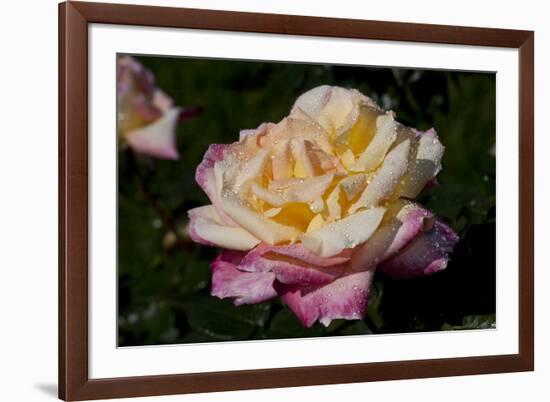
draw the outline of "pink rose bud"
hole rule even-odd
[[[178,159],[179,155],[176,146],[176,126],[178,122],[197,114],[200,110],[192,107],[190,110],[174,107],[172,99],[156,86],[153,74],[135,59],[129,56],[121,56],[117,58],[118,66],[117,88],[118,124],[118,137],[136,152],[163,159]]]

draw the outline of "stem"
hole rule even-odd
[[[135,173],[135,181],[139,190],[145,198],[148,204],[151,206],[158,216],[166,230],[170,231],[175,234],[177,244],[185,250],[189,250],[189,245],[181,235],[178,230],[177,226],[174,221],[158,201],[154,195],[148,189],[145,178],[140,171],[138,164],[132,152],[131,151],[130,162],[132,169]]]

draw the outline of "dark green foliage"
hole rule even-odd
[[[119,151],[118,238],[118,272],[119,346],[155,344],[306,337],[487,328],[495,327],[495,158],[491,153],[495,143],[495,74],[402,69],[185,59],[180,58],[139,57],[140,61],[152,70],[159,86],[181,106],[204,106],[204,114],[178,126],[179,161],[166,161],[134,156],[128,149]],[[195,169],[209,144],[234,142],[242,128],[254,128],[264,121],[276,122],[286,115],[297,96],[307,90],[321,84],[354,87],[373,98],[384,108],[394,110],[400,122],[424,130],[435,126],[446,149],[439,185],[422,194],[418,201],[435,212],[458,232],[461,238],[446,270],[430,277],[397,281],[378,272],[370,296],[368,315],[364,321],[335,320],[327,329],[318,323],[307,330],[291,312],[277,300],[256,305],[235,307],[231,302],[210,296],[210,264],[218,250],[193,244],[180,236],[189,209],[209,202],[194,180]]]

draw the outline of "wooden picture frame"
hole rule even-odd
[[[130,5],[66,2],[59,5],[59,398],[66,400],[77,400],[284,387],[494,373],[534,370],[534,161],[534,32],[528,31],[326,18]],[[88,98],[88,25],[92,23],[234,31],[347,38],[502,47],[519,49],[519,229],[519,354],[505,355],[303,367],[100,379],[90,379],[88,371]]]

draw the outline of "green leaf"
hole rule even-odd
[[[310,329],[303,326],[295,315],[286,307],[285,307],[276,313],[272,321],[267,334],[270,338],[285,338],[308,337],[312,337],[325,335],[328,331],[320,324],[316,323]]]
[[[442,326],[441,330],[458,330],[481,329],[492,329],[496,328],[496,318],[495,314],[489,314],[487,315],[469,315],[464,317],[462,321],[462,325],[450,325],[446,323]]]
[[[380,280],[376,280],[370,291],[369,299],[367,309],[367,314],[368,316],[376,326],[378,329],[382,328],[384,323],[382,314],[381,310],[383,291],[383,282]]]
[[[256,327],[265,325],[270,313],[270,303],[265,303],[253,305],[235,306],[228,300],[221,300],[212,296],[201,296],[194,297],[190,300],[183,303],[183,307],[187,315],[188,321],[191,328],[208,336],[220,340],[235,340],[248,339],[252,334]]]
[[[187,261],[179,261],[179,264],[183,265],[184,264],[182,277],[179,281],[180,286],[179,289],[181,295],[187,295],[196,293],[206,288],[210,284],[211,272],[208,262],[203,260],[200,260],[191,255],[186,255]]]
[[[326,335],[327,334],[333,334],[336,332],[345,325],[348,321],[344,319],[334,319],[336,320],[332,320],[328,327],[325,328]]]
[[[364,321],[355,321],[348,325],[346,326],[342,329],[340,331],[342,335],[361,335],[370,334],[374,333],[372,331]]]
[[[146,306],[141,306],[128,314],[119,316],[119,345],[147,345],[173,343],[178,338],[179,334],[178,330],[174,326],[174,313],[165,303],[157,302],[153,302]],[[132,341],[133,337],[138,333],[142,339],[139,343]]]

